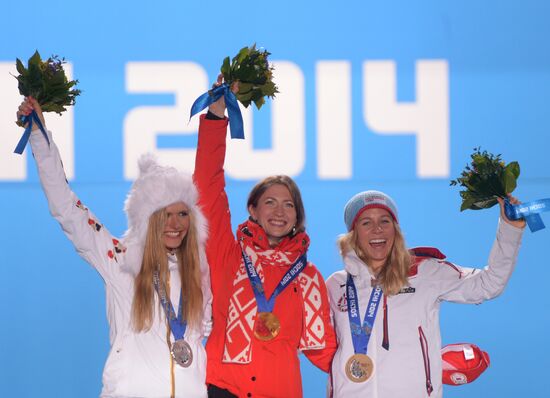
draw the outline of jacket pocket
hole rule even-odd
[[[426,382],[426,389],[428,396],[433,392],[433,387],[431,379],[431,372],[429,356],[429,347],[428,342],[424,333],[421,326],[418,327],[420,344],[422,352],[425,372]]]

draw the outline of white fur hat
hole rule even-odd
[[[134,275],[138,275],[141,265],[149,219],[154,212],[177,202],[184,202],[192,213],[198,236],[201,265],[205,260],[204,248],[207,237],[207,222],[198,205],[198,193],[190,174],[180,172],[174,168],[162,166],[158,164],[154,155],[149,153],[141,156],[138,162],[140,174],[133,184],[127,196],[124,207],[128,221],[128,229],[124,236],[123,243],[127,250],[124,262],[122,266],[123,270]]]

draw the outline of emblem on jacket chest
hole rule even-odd
[[[346,312],[348,311],[348,307],[347,298],[345,292],[343,292],[337,302],[337,308],[338,308],[340,312]]]

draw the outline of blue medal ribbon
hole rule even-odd
[[[153,278],[154,286],[164,311],[165,315],[169,322],[171,330],[175,340],[183,339],[186,331],[187,323],[183,318],[183,294],[181,289],[180,291],[180,297],[179,304],[178,315],[176,316],[173,306],[169,298],[167,298],[165,293],[165,289],[160,287],[158,272],[155,272]]]
[[[361,324],[359,309],[359,301],[357,295],[357,291],[352,276],[348,273],[346,284],[346,289],[348,308],[348,317],[350,325],[353,346],[355,354],[366,354],[369,341],[379,305],[383,294],[382,289],[379,285],[375,286],[372,290],[365,314],[363,324]]]
[[[272,312],[274,307],[276,297],[300,274],[307,264],[307,259],[306,254],[303,254],[290,268],[285,274],[273,292],[269,299],[266,299],[262,282],[248,255],[242,249],[242,254],[246,271],[254,293],[257,303],[259,312]]]
[[[230,90],[230,86],[226,83],[223,84],[212,89],[203,94],[196,99],[191,108],[190,114],[190,118],[210,105],[218,100],[222,96],[224,96],[225,101],[228,112],[231,135],[232,138],[244,139],[244,134],[243,121],[240,109],[235,94]]]
[[[21,116],[21,120],[23,124],[28,123],[28,124],[23,134],[13,153],[22,154],[27,144],[31,134],[33,125],[33,120],[37,124],[39,128],[46,140],[49,146],[50,144],[49,139],[42,123],[35,110],[33,110],[29,115]]]
[[[511,220],[525,219],[531,231],[534,232],[546,228],[539,213],[550,211],[550,198],[547,198],[516,205],[510,203],[508,199],[505,199],[505,215]]]

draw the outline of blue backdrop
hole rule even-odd
[[[22,158],[11,153],[22,132],[13,123],[19,98],[12,73],[15,57],[26,59],[38,48],[44,56],[59,54],[66,57],[83,93],[74,108],[60,119],[48,116],[47,123],[59,143],[73,190],[114,234],[122,235],[127,224],[121,207],[135,172],[135,159],[140,152],[155,149],[166,162],[191,170],[197,122],[187,123],[190,104],[215,78],[222,59],[255,42],[271,51],[281,95],[260,112],[245,112],[247,142],[232,143],[228,157],[228,189],[235,226],[245,218],[246,195],[257,178],[276,172],[294,175],[302,190],[307,210],[307,227],[312,239],[310,258],[326,277],[341,267],[335,244],[336,236],[344,231],[342,212],[346,200],[361,189],[381,189],[397,201],[408,245],[438,246],[452,261],[462,265],[484,267],[499,217],[497,209],[460,213],[458,189],[449,186],[449,180],[458,176],[477,145],[521,164],[522,171],[515,195],[526,201],[550,196],[549,118],[550,88],[549,3],[543,0],[429,1],[290,1],[266,2],[112,1],[79,2],[30,0],[24,3],[2,2],[0,32],[0,271],[0,397],[96,397],[100,393],[102,368],[109,349],[103,283],[95,271],[80,259],[49,213],[28,150]],[[549,262],[545,251],[550,237],[548,229],[532,234],[526,231],[516,271],[502,296],[480,306],[443,304],[441,318],[443,343],[471,341],[490,353],[492,364],[485,374],[471,385],[444,388],[446,397],[546,397],[550,350],[547,343]],[[326,376],[304,360],[302,369],[305,398],[324,397]]]

